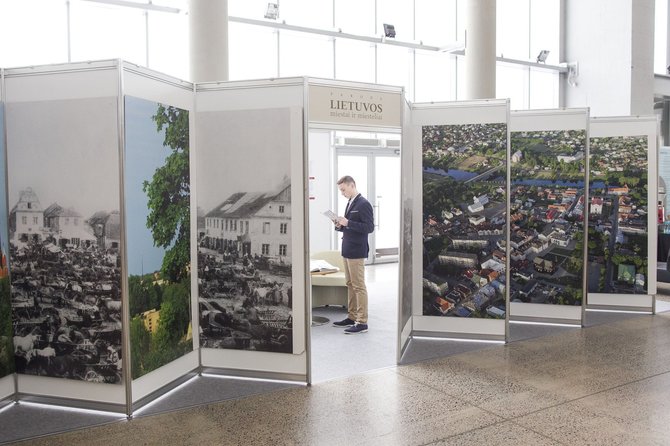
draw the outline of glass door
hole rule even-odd
[[[398,261],[399,250],[400,218],[400,156],[395,154],[390,156],[373,156],[375,167],[374,171],[375,191],[375,221],[376,225],[374,235],[374,263],[389,261]]]
[[[352,176],[356,182],[358,191],[373,205],[374,214],[375,230],[369,237],[370,253],[366,263],[381,263],[398,261],[399,246],[400,192],[400,158],[398,149],[359,147],[336,147],[337,161],[337,178],[347,175]],[[337,202],[338,215],[343,215],[348,200],[338,193]],[[341,249],[341,239],[338,237],[338,249]]]

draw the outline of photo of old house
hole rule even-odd
[[[205,164],[199,162],[198,201],[198,312],[200,320],[200,344],[206,348],[221,348],[290,353],[293,347],[292,216],[291,185],[289,178],[290,154],[289,109],[202,113],[198,134],[206,157],[214,157]],[[219,147],[227,147],[228,153],[224,156]],[[256,159],[265,159],[263,166],[256,163]]]
[[[119,185],[117,129],[113,124],[116,113],[115,99],[100,98],[13,104],[8,106],[7,118],[15,131],[8,133],[7,144],[14,149],[8,156],[8,170],[23,173],[9,178],[9,257],[11,268],[12,317],[14,321],[14,357],[17,373],[65,378],[103,383],[120,383],[122,379],[121,352],[121,311]]]

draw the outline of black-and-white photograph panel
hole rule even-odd
[[[293,349],[292,280],[292,238],[290,163],[290,108],[210,112],[199,112],[197,122],[198,148],[197,156],[198,256],[198,296],[201,347],[291,353]]]
[[[14,356],[18,373],[106,383],[122,382],[121,349],[120,237],[117,98],[101,98],[14,103],[7,104],[8,195],[9,199],[9,248],[11,265],[12,316],[14,321]]]

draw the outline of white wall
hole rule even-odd
[[[332,201],[333,192],[336,187],[332,172],[333,172],[332,161],[333,157],[331,145],[330,131],[320,131],[310,130],[308,139],[309,147],[308,155],[309,165],[308,172],[309,178],[309,247],[311,253],[332,249],[332,241],[334,236],[333,225],[322,213],[327,210],[337,211]]]
[[[655,0],[634,0],[634,7],[632,13],[632,82],[630,115],[648,115],[653,113],[654,95],[653,85],[654,79],[654,39],[655,17]]]
[[[578,62],[577,86],[566,85],[565,90],[565,107],[590,107],[592,116],[628,115],[630,110],[631,58],[631,37],[632,13],[631,0],[566,0],[566,37],[565,60],[570,63]]]
[[[566,33],[565,38],[565,61],[578,63],[578,74],[575,86],[565,85],[565,107],[590,107],[592,116],[607,116],[649,114],[653,113],[653,44],[654,22],[654,0],[565,0]]]

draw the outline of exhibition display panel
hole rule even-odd
[[[0,401],[25,400],[131,413],[200,372],[311,383],[311,283],[307,268],[311,192],[327,197],[318,207],[336,208],[333,170],[309,166],[306,143],[313,137],[332,150],[329,131],[402,133],[397,338],[391,339],[399,363],[412,336],[508,341],[510,320],[583,325],[585,308],[653,312],[656,289],[656,219],[657,166],[658,123],[655,117],[589,118],[587,109],[510,112],[508,99],[413,105],[404,101],[403,88],[308,78],[193,84],[117,60],[1,70],[0,113]],[[325,241],[335,242],[329,225],[322,233]],[[334,164],[332,151],[318,160]]]
[[[13,358],[17,374],[15,391],[21,399],[50,402],[73,401],[72,405],[130,413],[197,369],[200,361],[192,342],[190,265],[191,261],[190,132],[190,111],[193,107],[193,85],[118,60],[6,70],[5,84],[6,97],[8,197],[12,202],[9,214],[9,259],[15,266],[12,275],[12,316],[15,321]]]
[[[308,324],[305,294],[306,273],[305,242],[305,207],[303,129],[304,79],[298,78],[273,81],[197,84],[196,89],[196,178],[198,219],[197,260],[198,299],[199,337],[201,363],[203,370],[234,375],[264,377],[298,381],[307,381],[306,328]]]
[[[401,236],[399,266],[399,297],[398,328],[399,332],[397,358],[399,363],[411,337],[412,327],[412,309],[415,269],[412,261],[413,257],[413,215],[415,204],[415,199],[413,193],[414,176],[415,171],[413,167],[413,150],[402,150],[401,155]],[[403,115],[402,126],[404,135],[408,135],[411,128],[411,105],[403,100]],[[402,146],[407,147],[413,147],[407,141],[407,137],[403,135]]]
[[[20,398],[41,400],[60,399],[76,400],[78,404],[122,412],[126,406],[123,359],[122,269],[121,192],[120,156],[122,145],[120,126],[121,100],[119,61],[103,61],[90,63],[10,69],[5,71],[5,98],[9,215],[9,246],[11,270],[12,318],[16,321],[14,331],[14,354],[17,376],[17,392]]]
[[[588,280],[587,309],[616,309],[648,312],[654,310],[654,296],[656,292],[656,254],[657,244],[656,205],[658,185],[657,155],[658,149],[658,121],[656,117],[638,117],[592,118],[590,125],[589,189],[590,203],[588,234]]]
[[[519,111],[511,113],[510,130],[510,319],[518,321],[549,322],[583,325],[585,287],[586,221],[589,201],[586,185],[586,160],[588,156],[588,109]]]
[[[199,366],[199,358],[194,346],[193,333],[197,333],[198,325],[193,323],[192,298],[195,278],[191,276],[193,222],[191,187],[191,144],[192,112],[194,100],[193,84],[123,62],[122,71],[124,148],[123,157],[124,215],[126,248],[124,258],[128,313],[123,321],[129,328],[130,367],[132,382],[130,396],[134,410],[191,376]]]
[[[5,162],[6,158],[5,143],[5,109],[2,88],[0,87],[0,263],[0,392],[0,401],[11,396],[15,393],[14,370],[14,354],[10,286],[9,282],[8,261],[8,238],[6,192],[6,169]],[[0,86],[4,74],[4,70],[0,70]]]
[[[508,311],[507,262],[508,242],[508,164],[509,142],[508,134],[509,104],[506,99],[437,104],[417,104],[412,107],[412,134],[414,185],[413,240],[423,240],[423,250],[414,250],[412,265],[423,270],[422,281],[414,283],[413,304],[413,335],[464,337],[498,340],[506,340]]]

